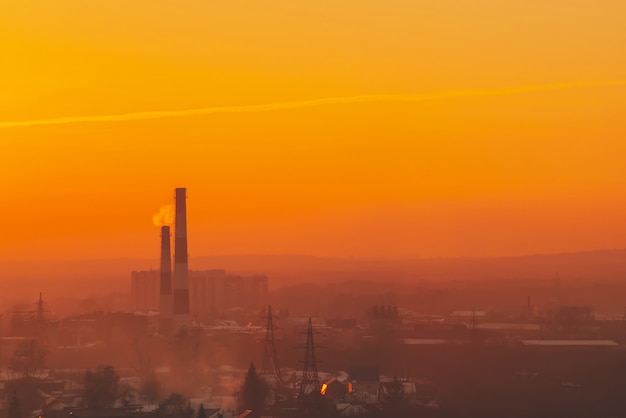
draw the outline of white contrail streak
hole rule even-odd
[[[181,117],[222,113],[241,113],[262,112],[293,109],[326,105],[377,102],[415,102],[472,96],[494,96],[547,91],[597,87],[626,86],[626,81],[610,81],[586,82],[526,86],[484,90],[458,90],[421,94],[382,94],[324,98],[308,100],[265,104],[219,107],[211,107],[164,111],[150,111],[108,115],[74,116],[45,119],[16,121],[0,121],[0,128],[11,128],[79,123],[117,122],[139,120]]]

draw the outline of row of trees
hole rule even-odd
[[[386,386],[380,408],[363,409],[361,415],[382,418],[397,418],[414,417],[418,413],[416,405],[412,402],[404,389],[402,381],[394,378],[394,381]],[[267,409],[271,401],[272,390],[267,382],[257,374],[254,364],[251,363],[239,393],[239,411],[252,410],[255,416],[261,416]],[[309,399],[299,401],[302,416],[317,416],[332,417],[338,415],[335,407],[323,396],[318,392],[309,394]]]
[[[119,401],[124,402],[125,390],[119,383],[120,379],[112,366],[100,366],[94,371],[89,371],[85,373],[83,398],[85,406],[89,408],[100,409],[114,406]],[[251,364],[238,394],[240,410],[263,411],[271,401],[271,389],[269,385],[256,371],[255,364]],[[199,411],[194,410],[187,399],[180,394],[173,393],[159,403],[157,413],[164,416],[180,418],[204,418],[206,410],[201,404]],[[159,383],[155,379],[145,383],[158,386],[147,391],[150,395],[154,395],[160,391]]]
[[[94,371],[89,371],[85,374],[83,398],[86,407],[96,409],[100,409],[114,406],[119,401],[126,403],[128,389],[121,386],[119,382],[120,378],[111,365],[100,366]],[[182,395],[178,393],[173,393],[159,402],[157,410],[157,415],[165,417],[180,418],[206,418],[206,410],[202,403],[197,411],[192,408],[190,402]],[[144,382],[142,391],[144,396],[157,398],[161,388],[158,381],[154,376]]]
[[[86,372],[84,378],[83,400],[85,407],[93,409],[103,409],[113,407],[118,404],[129,405],[133,399],[131,391],[126,387],[120,384],[120,377],[111,365],[98,366],[94,371]],[[259,376],[254,365],[251,364],[238,394],[239,406],[239,411],[252,410],[255,416],[260,416],[273,402],[273,390],[263,377]],[[414,409],[403,389],[402,383],[397,380],[388,386],[382,404],[382,410],[368,411],[366,415],[374,414],[379,417],[399,417],[410,416]],[[193,409],[190,403],[182,394],[173,393],[158,403],[157,415],[172,418],[206,418],[206,410],[202,404],[197,411]],[[19,418],[29,411],[38,408],[37,401],[32,397],[38,393],[33,378],[23,378],[11,382],[10,388],[16,393],[20,393],[20,398],[14,398],[11,404],[11,418]],[[318,393],[313,393],[305,404],[301,405],[306,416],[331,416],[335,416],[334,406]],[[161,388],[155,378],[154,383],[157,387],[152,389],[152,395],[156,397]]]

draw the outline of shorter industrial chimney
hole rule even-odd
[[[161,251],[160,274],[160,310],[159,331],[161,335],[172,335],[173,308],[172,287],[171,261],[170,226],[161,226]]]

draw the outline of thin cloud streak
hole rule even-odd
[[[585,82],[527,86],[485,90],[458,90],[421,94],[381,94],[326,98],[298,101],[251,105],[201,108],[165,111],[150,111],[108,115],[74,116],[35,120],[13,121],[0,121],[0,128],[12,128],[80,123],[98,123],[170,118],[223,113],[243,113],[264,112],[294,109],[327,105],[384,102],[416,102],[475,96],[495,96],[548,91],[563,90],[596,87],[626,86],[626,81],[611,81]]]

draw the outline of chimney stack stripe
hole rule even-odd
[[[186,188],[175,188],[175,238],[174,242],[175,246],[174,259],[173,292],[174,333],[182,326],[189,325],[190,321],[189,301],[188,268],[187,237],[186,208]]]

